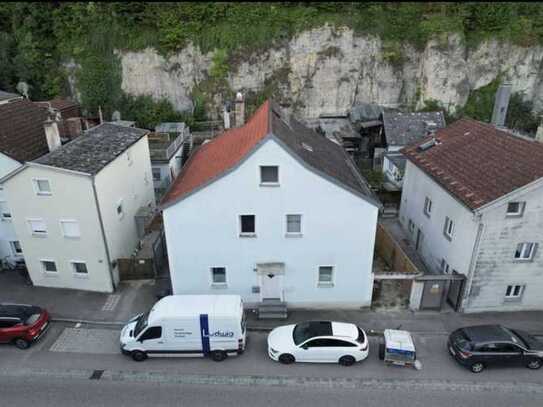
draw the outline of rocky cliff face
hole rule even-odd
[[[286,44],[255,55],[248,55],[236,66],[231,68],[227,81],[233,91],[259,93],[266,86],[272,86],[281,99],[290,103],[294,111],[302,117],[316,117],[320,114],[346,112],[357,102],[375,103],[392,107],[421,107],[425,100],[437,100],[452,111],[465,104],[471,91],[492,82],[501,73],[513,84],[513,92],[524,92],[524,98],[533,101],[536,110],[543,110],[543,47],[526,48],[490,41],[481,44],[477,49],[469,50],[458,35],[450,35],[440,42],[431,40],[422,52],[406,45],[402,46],[401,52],[390,55],[379,38],[355,35],[352,30],[324,27],[301,33]],[[140,52],[121,53],[123,91],[133,95],[150,95],[157,99],[166,98],[179,110],[192,109],[191,94],[193,87],[207,77],[211,66],[212,53],[203,54],[195,47],[189,46],[177,54],[166,59],[151,49]],[[215,98],[216,104],[220,104],[220,98]]]

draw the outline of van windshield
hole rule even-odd
[[[241,329],[241,332],[244,333],[245,333],[246,329],[246,316],[245,312],[242,311]]]
[[[134,332],[134,338],[137,338],[142,331],[147,327],[148,323],[148,318],[149,312],[142,314],[141,315],[137,320],[136,327],[135,325]]]

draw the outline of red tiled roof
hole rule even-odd
[[[0,105],[0,151],[21,162],[33,160],[45,154],[49,151],[44,129],[43,124],[47,117],[46,109],[38,106],[32,102],[26,99],[20,99],[5,103]]]
[[[206,184],[233,167],[251,151],[253,147],[269,133],[269,119],[270,101],[266,101],[243,127],[229,130],[212,140],[202,145],[191,157],[162,200],[162,205],[168,204]]]
[[[536,180],[543,177],[543,143],[520,138],[502,130],[498,130],[492,125],[469,119],[462,119],[443,129],[437,130],[435,137],[440,143],[422,152],[417,147],[430,139],[430,137],[408,146],[401,151],[410,161],[426,173],[450,193],[471,209],[476,209]]]

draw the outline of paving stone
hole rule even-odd
[[[53,345],[51,346],[50,351],[55,352],[92,353],[90,354],[115,354],[119,353],[119,331],[107,329],[94,329],[72,328],[65,328]]]

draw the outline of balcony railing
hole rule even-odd
[[[149,145],[151,160],[169,160],[174,154],[182,145],[185,141],[187,137],[185,134],[181,134],[174,139],[173,141],[169,141],[169,135],[166,133],[161,133],[155,138],[149,138]]]

